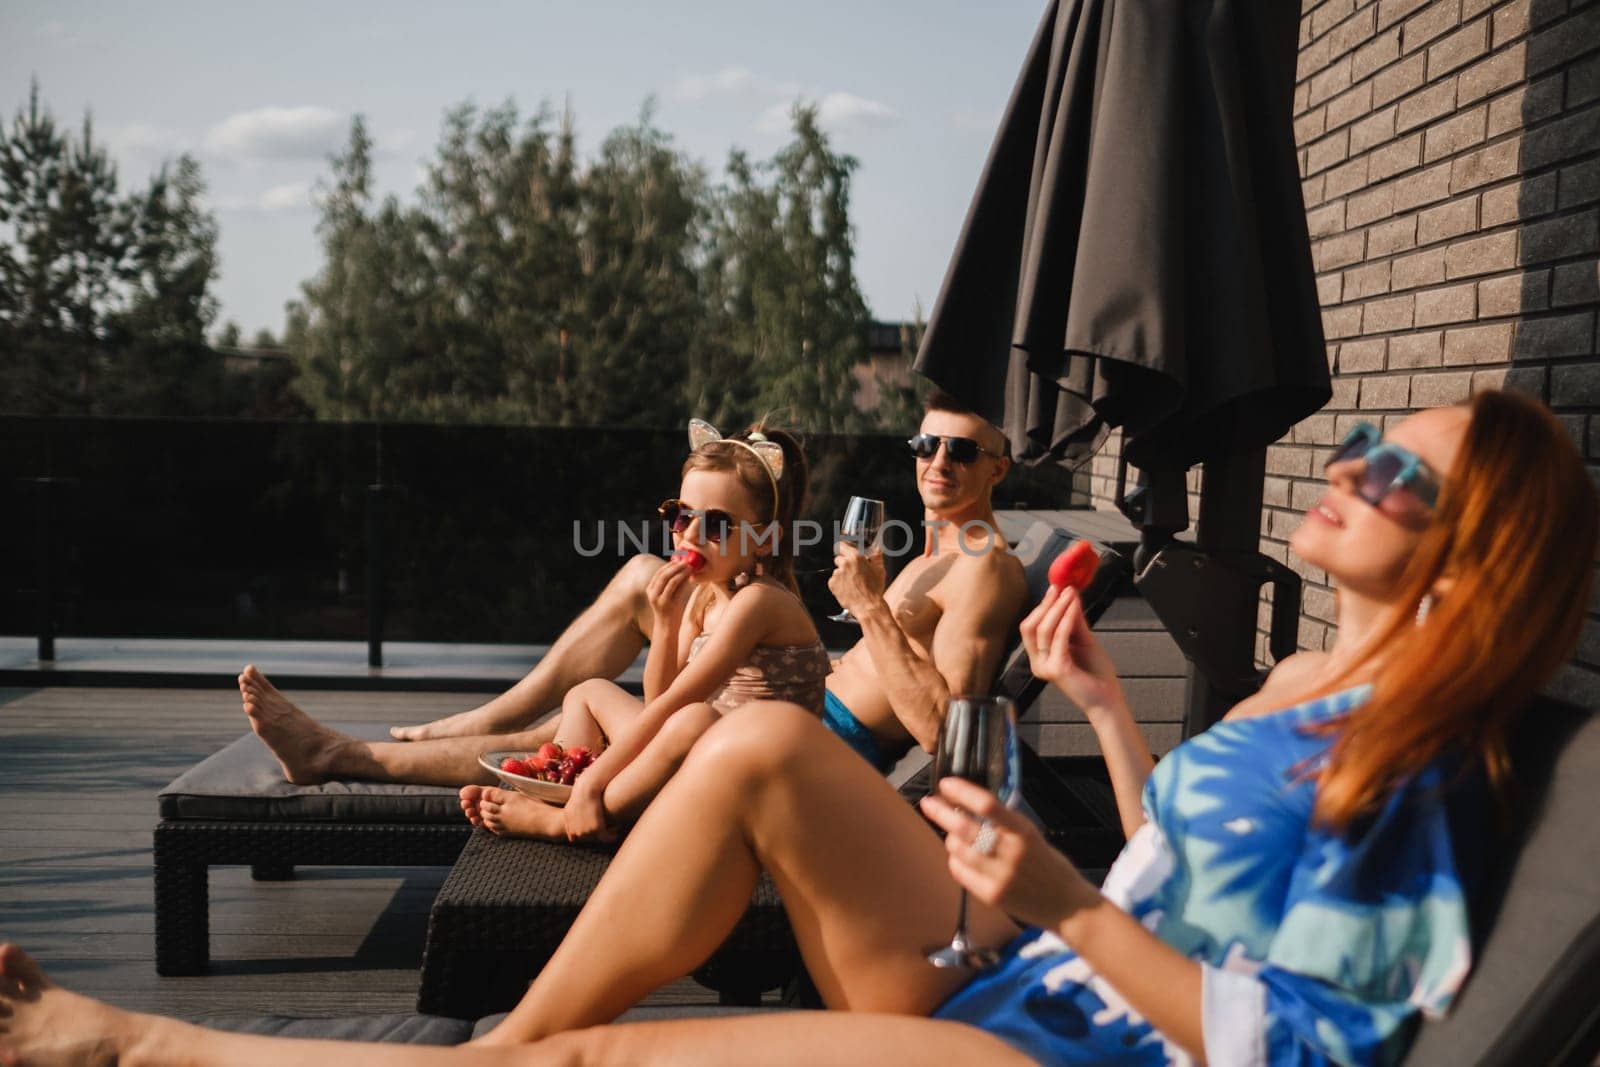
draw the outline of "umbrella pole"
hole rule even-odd
[[[1207,461],[1203,468],[1196,536],[1197,547],[1208,553],[1236,552],[1253,554],[1258,552],[1266,456],[1264,448]],[[1223,646],[1223,665],[1228,676],[1240,677],[1254,671],[1257,618],[1254,603],[1237,609],[1238,618],[1216,618],[1216,637]],[[1192,737],[1218,721],[1240,697],[1231,695],[1211,684],[1191,659],[1188,669],[1186,691],[1185,737]]]

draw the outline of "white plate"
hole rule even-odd
[[[516,790],[540,800],[560,806],[566,803],[572,791],[572,786],[543,781],[533,778],[504,771],[500,767],[501,762],[508,758],[524,759],[533,754],[525,751],[510,750],[489,752],[480,755],[478,763],[498,777],[503,787]]]

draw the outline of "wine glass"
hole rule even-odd
[[[1015,805],[1020,794],[1020,760],[1014,705],[1004,697],[969,697],[953,696],[939,733],[933,768],[933,786],[946,777],[960,777],[989,789],[1008,807]],[[961,889],[956,928],[949,944],[929,951],[926,958],[937,967],[984,969],[998,960],[998,949],[976,947],[969,941],[966,930],[968,896],[965,887]]]
[[[841,539],[854,545],[863,553],[869,553],[874,549],[885,519],[884,501],[852,495],[849,501],[839,532]],[[858,621],[847,608],[837,614],[829,617],[831,621],[860,625]]]

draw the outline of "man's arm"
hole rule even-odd
[[[987,693],[995,680],[1010,629],[1018,619],[1026,588],[1021,565],[1009,554],[995,553],[959,561],[935,592],[944,610],[930,643],[931,663],[913,649],[881,596],[863,611],[854,607],[872,662],[896,717],[921,747],[932,752],[951,695]]]

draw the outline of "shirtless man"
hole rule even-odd
[[[987,691],[1023,607],[1025,584],[1022,564],[1006,550],[992,511],[992,491],[1010,467],[1001,431],[944,396],[933,397],[913,443],[918,490],[925,508],[924,550],[886,588],[883,558],[840,545],[829,589],[861,621],[863,639],[836,662],[827,682],[826,723],[875,767],[886,772],[914,743],[932,751],[950,695]],[[592,677],[614,677],[634,661],[653,625],[644,589],[661,560],[642,555],[628,562],[595,603],[578,618],[535,669],[512,689],[477,709],[419,727],[393,730],[398,742],[366,742],[337,733],[303,713],[251,665],[238,678],[245,710],[253,729],[276,754],[289,781],[299,784],[353,778],[457,786],[493,780],[476,761],[488,749],[533,749],[554,736],[554,722],[532,725],[537,716],[557,705],[567,690]]]

